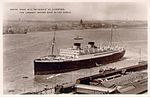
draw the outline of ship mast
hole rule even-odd
[[[112,35],[113,31],[113,24],[111,24],[111,33],[110,42],[110,46],[112,46],[112,37],[113,33]]]
[[[141,58],[142,52],[140,47],[139,52],[139,62],[141,62]]]
[[[57,29],[57,24],[54,29],[55,29],[54,32],[52,43],[52,51],[51,52],[52,56],[54,56],[54,52],[55,42],[55,33]]]

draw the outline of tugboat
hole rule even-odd
[[[55,37],[55,31],[57,30],[57,27],[55,27],[56,29],[55,29],[53,38],[52,43],[52,51],[51,55],[45,56],[34,60],[34,74],[37,75],[42,75],[51,74],[62,73],[71,71],[85,68],[89,68],[97,66],[97,64],[106,64],[111,63],[117,61],[118,61],[123,57],[125,53],[125,49],[122,47],[117,47],[109,46],[99,47],[94,44],[96,43],[92,41],[88,42],[87,46],[83,48],[81,48],[81,42],[75,42],[73,46],[73,47],[59,50],[59,54],[57,55],[54,54],[55,42],[56,38]],[[77,40],[83,39],[80,37],[78,37],[76,38],[73,38]],[[83,23],[81,19],[80,23],[83,28]],[[111,28],[111,34],[112,32],[112,26]],[[111,41],[112,39],[112,33],[111,35]]]

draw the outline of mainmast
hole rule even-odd
[[[139,62],[141,62],[141,58],[142,52],[140,47],[139,52]]]

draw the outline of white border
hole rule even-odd
[[[2,0],[2,2],[148,2],[148,0]]]
[[[86,97],[111,97],[109,96],[114,97],[132,97],[130,96],[135,97],[150,97],[150,91],[147,92],[149,93],[148,94],[138,95],[133,94],[133,95],[120,94],[110,95],[111,94],[105,95],[107,94],[103,95],[69,95],[67,94],[63,95],[65,94],[57,95],[52,94],[50,95],[3,95],[3,64],[2,66],[3,62],[3,40],[2,36],[3,38],[2,31],[3,33],[3,29],[2,25],[3,23],[2,19],[3,21],[2,15],[3,17],[2,13],[3,9],[2,8],[4,7],[2,7],[4,3],[13,2],[136,2],[147,3],[148,12],[146,13],[148,13],[147,17],[148,21],[148,37],[147,35],[148,39],[148,59],[150,58],[150,54],[149,49],[150,51],[150,43],[149,45],[150,38],[149,40],[150,34],[149,35],[150,29],[150,24],[149,26],[150,18],[150,12],[149,14],[150,8],[149,10],[150,6],[150,1],[148,0],[4,0],[0,1],[0,32],[1,30],[0,37],[0,65],[1,63],[0,68],[0,84],[1,82],[0,86],[1,90],[0,88],[0,96],[9,97],[18,97],[22,96],[27,97],[29,96],[34,97],[42,97],[40,96],[47,97],[60,97],[69,96],[67,97],[71,96],[74,97],[72,96],[79,97],[81,96]],[[149,79],[150,75],[150,67],[148,66],[148,83],[150,83]],[[148,84],[148,90],[149,90],[150,88],[150,84]],[[148,64],[150,63],[150,60],[148,60]]]

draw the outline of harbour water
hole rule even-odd
[[[139,60],[147,60],[148,55],[147,52],[147,42],[148,44],[147,37],[147,29],[141,28],[121,28],[117,29],[113,29],[113,42],[117,44],[125,47],[126,51],[124,58],[117,62],[105,65],[103,65],[99,67],[95,67],[87,69],[82,69],[70,72],[63,73],[57,74],[44,75],[34,76],[34,67],[33,60],[36,58],[47,55],[51,53],[51,42],[53,35],[53,31],[49,32],[30,32],[26,34],[4,34],[3,37],[4,46],[3,51],[4,62],[3,66],[4,82],[4,94],[20,94],[26,92],[38,91],[43,89],[47,87],[53,87],[57,84],[67,83],[70,82],[74,81],[78,78],[98,73],[99,69],[102,68],[113,67],[120,68],[132,65],[136,65]],[[72,46],[74,41],[73,39],[77,34],[79,31],[80,36],[84,38],[83,42],[82,43],[83,48],[88,42],[89,41],[95,41],[97,45],[101,45],[106,42],[109,41],[110,37],[110,29],[86,29],[82,31],[80,30],[68,30],[56,31],[56,43],[55,52],[57,55],[59,48],[65,48],[70,47]]]

